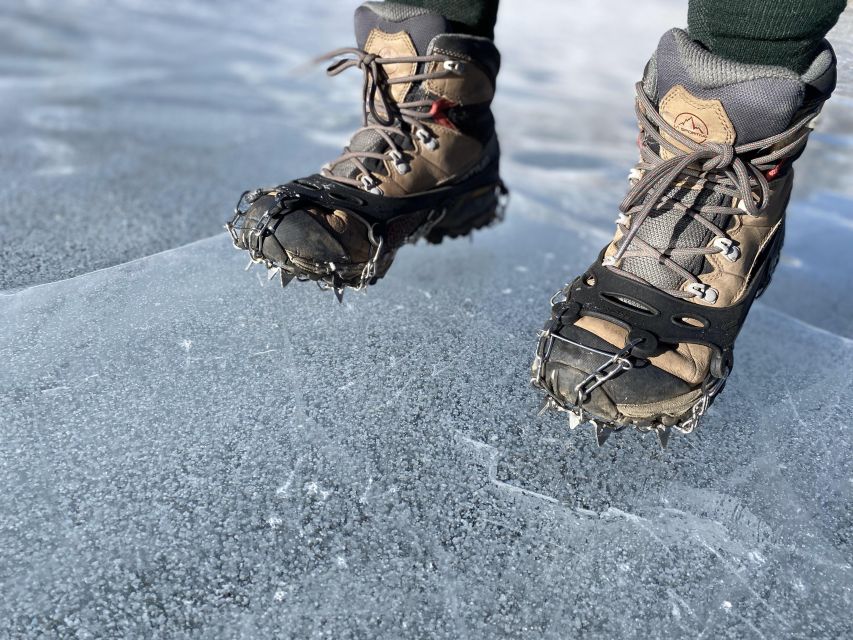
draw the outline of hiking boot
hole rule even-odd
[[[629,176],[630,190],[621,205],[615,237],[589,269],[552,298],[552,316],[541,333],[533,369],[533,384],[546,392],[546,407],[569,411],[570,427],[592,420],[600,445],[612,431],[630,427],[657,433],[664,447],[672,430],[689,433],[723,387],[732,369],[734,342],[753,301],[768,285],[782,247],[786,207],[793,187],[793,163],[804,150],[813,122],[835,86],[835,58],[828,42],[802,77],[784,68],[737,63],[715,56],[678,29],[666,33],[637,88],[640,160]]]
[[[272,188],[243,193],[228,227],[236,247],[249,251],[252,260],[281,275],[283,285],[295,277],[333,289],[340,298],[345,287],[360,289],[384,276],[401,246],[425,238],[432,243],[467,234],[500,218],[505,191],[499,176],[499,149],[491,109],[500,59],[492,40],[454,32],[447,19],[421,8],[382,2],[367,2],[355,11],[356,48],[339,49],[323,57],[334,60],[327,72],[332,76],[354,67],[363,71],[363,127],[355,132],[341,156],[326,165],[318,174]]]

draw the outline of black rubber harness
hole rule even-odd
[[[620,326],[628,331],[627,343],[636,342],[629,353],[632,357],[647,359],[678,343],[702,344],[712,349],[711,374],[716,378],[725,378],[731,370],[733,363],[733,349],[736,338],[754,301],[766,288],[776,264],[785,232],[780,228],[772,240],[759,255],[752,272],[747,292],[739,303],[724,308],[688,303],[684,300],[667,294],[649,285],[623,276],[602,265],[604,251],[588,270],[562,290],[562,299],[552,305],[552,318],[545,330],[558,334],[562,327],[571,325],[582,316],[596,317]]]

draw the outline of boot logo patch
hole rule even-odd
[[[392,46],[386,46],[379,50],[377,56],[384,58],[388,58],[397,57],[397,52]]]
[[[721,102],[716,99],[704,99],[692,94],[682,85],[676,85],[660,100],[659,113],[670,127],[696,144],[704,144],[710,142],[722,144],[734,144],[736,136],[734,127]],[[676,147],[687,153],[693,150],[680,143],[664,132],[663,136]],[[662,158],[667,159],[673,156],[669,149],[662,149]]]
[[[709,131],[707,124],[695,114],[688,112],[683,112],[677,116],[674,122],[674,128],[697,142],[702,143],[708,139]]]

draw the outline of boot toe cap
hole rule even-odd
[[[583,402],[584,409],[602,418],[615,421],[623,420],[623,405],[659,405],[684,396],[694,391],[694,387],[677,377],[644,361],[637,361],[632,369],[623,371],[593,390]],[[578,397],[577,387],[607,360],[606,356],[557,339],[543,368],[546,382],[557,397],[568,404],[577,405]],[[588,347],[609,353],[615,353],[617,348],[596,335],[572,324],[561,329],[559,336]],[[654,418],[650,409],[649,420]]]
[[[256,230],[260,221],[266,229],[260,233],[262,237],[260,251],[265,258],[280,264],[286,264],[289,260],[289,256],[296,256],[308,261],[325,263],[347,261],[348,253],[334,233],[321,222],[322,213],[301,209],[274,214],[263,224],[262,219],[275,203],[273,195],[265,195],[254,202],[245,213],[245,217],[241,228],[237,235],[238,244],[241,248],[248,249],[253,246],[257,249],[258,237]]]

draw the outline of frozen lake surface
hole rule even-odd
[[[291,71],[316,53],[349,44],[351,3],[120,2],[6,3],[0,10],[0,164],[4,177],[0,215],[0,484],[0,637],[365,638],[839,638],[851,635],[851,448],[853,302],[848,294],[853,215],[853,19],[849,13],[835,33],[843,81],[799,167],[785,256],[770,291],[755,308],[738,343],[734,376],[695,437],[674,439],[664,454],[653,437],[618,433],[600,450],[589,432],[570,432],[560,416],[535,417],[539,399],[529,387],[527,368],[552,292],[590,262],[609,236],[634,155],[633,83],[662,31],[685,22],[682,2],[554,2],[506,0],[497,37],[505,58],[496,108],[513,198],[506,223],[465,240],[403,249],[388,276],[365,294],[347,294],[343,306],[311,286],[276,287],[231,248],[221,226],[241,189],[309,173],[336,153],[358,120],[358,75],[327,81],[320,70]]]

